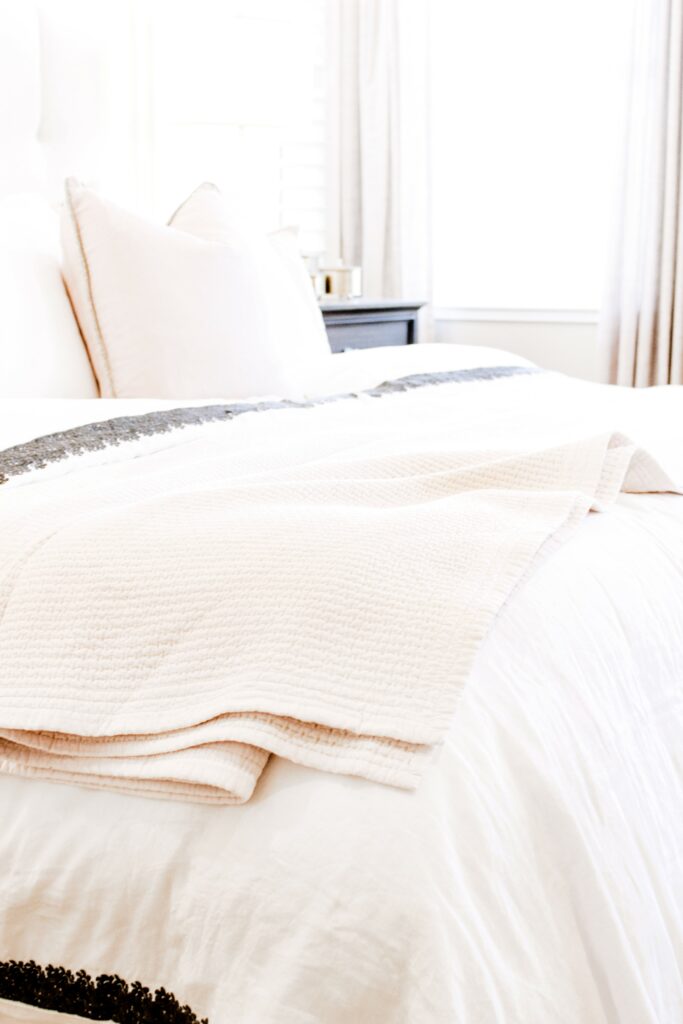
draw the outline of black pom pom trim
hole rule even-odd
[[[0,997],[40,1008],[78,1015],[90,1020],[113,1021],[119,1024],[209,1024],[206,1018],[200,1020],[188,1006],[182,1006],[174,996],[162,988],[153,993],[138,981],[129,984],[117,975],[101,975],[93,980],[83,969],[75,973],[62,967],[42,966],[33,961],[24,962],[12,960],[0,963]]]

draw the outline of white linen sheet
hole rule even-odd
[[[502,610],[480,651],[440,756],[416,791],[409,793],[357,779],[320,773],[273,757],[251,802],[241,807],[218,807],[154,801],[0,776],[0,960],[16,959],[109,973],[169,989],[213,1024],[341,1024],[353,1019],[367,1024],[511,1024],[679,1024],[683,1014],[683,499],[673,495],[622,496],[608,515],[591,515],[565,544],[547,555]],[[683,398],[675,388],[636,394],[571,383],[583,421],[617,427],[651,449],[670,471],[680,468]]]

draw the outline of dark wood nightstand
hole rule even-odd
[[[348,349],[411,344],[416,341],[418,312],[425,303],[412,301],[372,299],[321,300],[320,304],[332,352],[340,352]]]

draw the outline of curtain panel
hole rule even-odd
[[[429,190],[429,127],[428,4],[423,0],[331,0],[329,22],[331,95],[328,246],[329,255],[363,267],[364,292],[370,296],[429,300],[431,288],[431,258]]]
[[[602,315],[601,338],[605,375],[609,382],[633,386],[683,383],[683,101],[683,0],[636,0],[633,36],[631,73],[625,123],[622,176],[609,284]]]

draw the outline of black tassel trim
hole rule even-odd
[[[181,1006],[175,997],[162,988],[153,993],[138,981],[129,984],[117,975],[101,975],[93,980],[83,969],[75,973],[62,967],[43,967],[32,961],[12,961],[0,962],[0,997],[40,1008],[78,1015],[90,1020],[113,1021],[119,1024],[209,1024],[206,1018],[199,1020],[188,1006]]]

